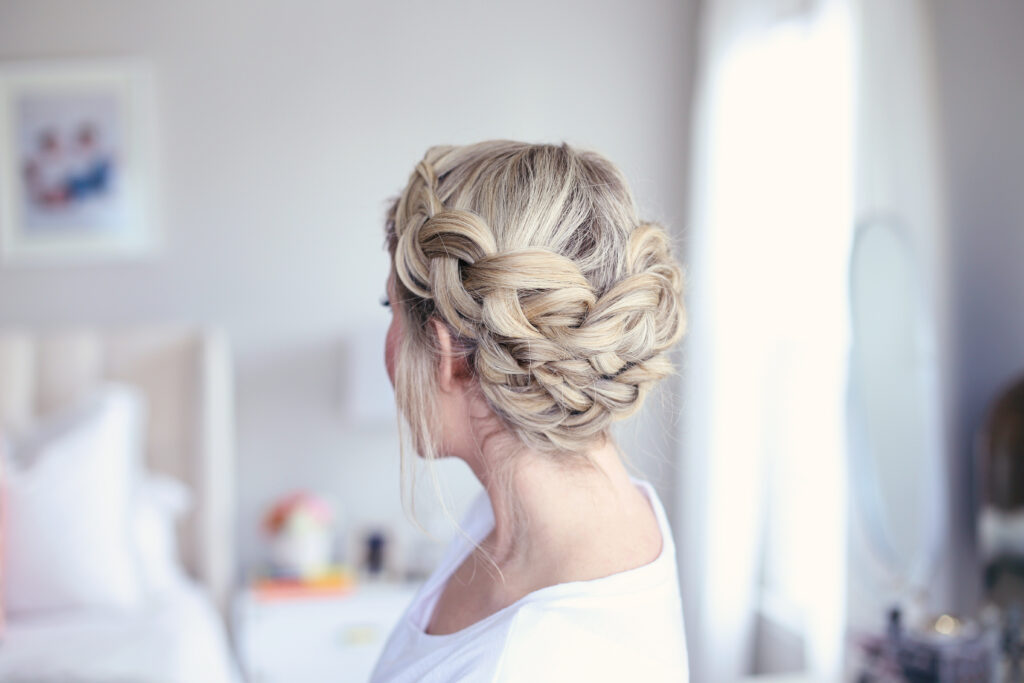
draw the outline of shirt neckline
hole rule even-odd
[[[674,558],[675,550],[664,508],[652,485],[647,481],[629,477],[633,484],[638,487],[648,500],[655,514],[662,538],[661,550],[655,559],[641,566],[599,578],[560,583],[546,586],[530,592],[511,604],[457,631],[447,634],[432,634],[425,632],[447,582],[474,549],[473,544],[464,539],[459,551],[444,566],[443,575],[433,575],[424,586],[424,592],[403,621],[423,640],[437,643],[446,639],[455,640],[477,631],[530,603],[542,601],[554,593],[560,598],[592,592],[595,587],[600,587],[602,593],[611,594],[623,592],[623,588],[634,590],[651,585],[664,578],[657,575],[663,572],[662,567]],[[491,507],[487,503],[484,507],[485,520],[480,523],[476,533],[468,533],[473,543],[479,543],[493,528],[494,522]],[[471,510],[481,503],[480,497],[486,499],[486,492],[481,492],[471,506]],[[414,611],[422,615],[423,625],[416,623],[413,619]]]

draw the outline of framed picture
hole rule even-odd
[[[127,60],[54,64],[0,64],[0,257],[6,263],[49,263],[132,257],[155,253],[160,241],[155,208],[154,112],[152,78],[145,65]]]

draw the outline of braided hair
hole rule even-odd
[[[419,453],[434,453],[435,418],[432,413],[436,352],[429,324],[432,318],[446,325],[490,408],[523,444],[551,455],[581,453],[606,434],[612,422],[638,411],[650,387],[673,371],[666,353],[682,336],[685,325],[681,271],[662,226],[638,220],[632,194],[622,173],[601,155],[561,146],[495,141],[460,147],[432,147],[417,165],[401,195],[388,211],[387,234],[396,291],[407,332],[396,368],[396,397]]]

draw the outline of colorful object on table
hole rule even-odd
[[[303,581],[318,580],[329,574],[331,566],[331,549],[333,538],[333,516],[330,506],[323,500],[308,492],[296,492],[282,499],[271,508],[264,520],[263,526],[270,539],[271,573],[273,577]]]
[[[340,566],[333,566],[315,578],[303,579],[268,577],[256,579],[252,586],[253,593],[257,599],[264,602],[341,595],[351,592],[356,584],[351,570]]]

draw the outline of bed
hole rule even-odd
[[[225,337],[216,331],[177,327],[136,328],[63,330],[59,331],[0,330],[0,431],[10,434],[26,433],[45,416],[58,413],[106,385],[128,387],[146,403],[145,429],[139,439],[145,471],[185,484],[192,499],[169,532],[175,536],[183,577],[146,596],[134,609],[77,608],[9,614],[0,640],[0,681],[123,681],[176,683],[180,681],[236,682],[239,674],[228,646],[223,617],[234,577],[234,475],[231,361]]]

